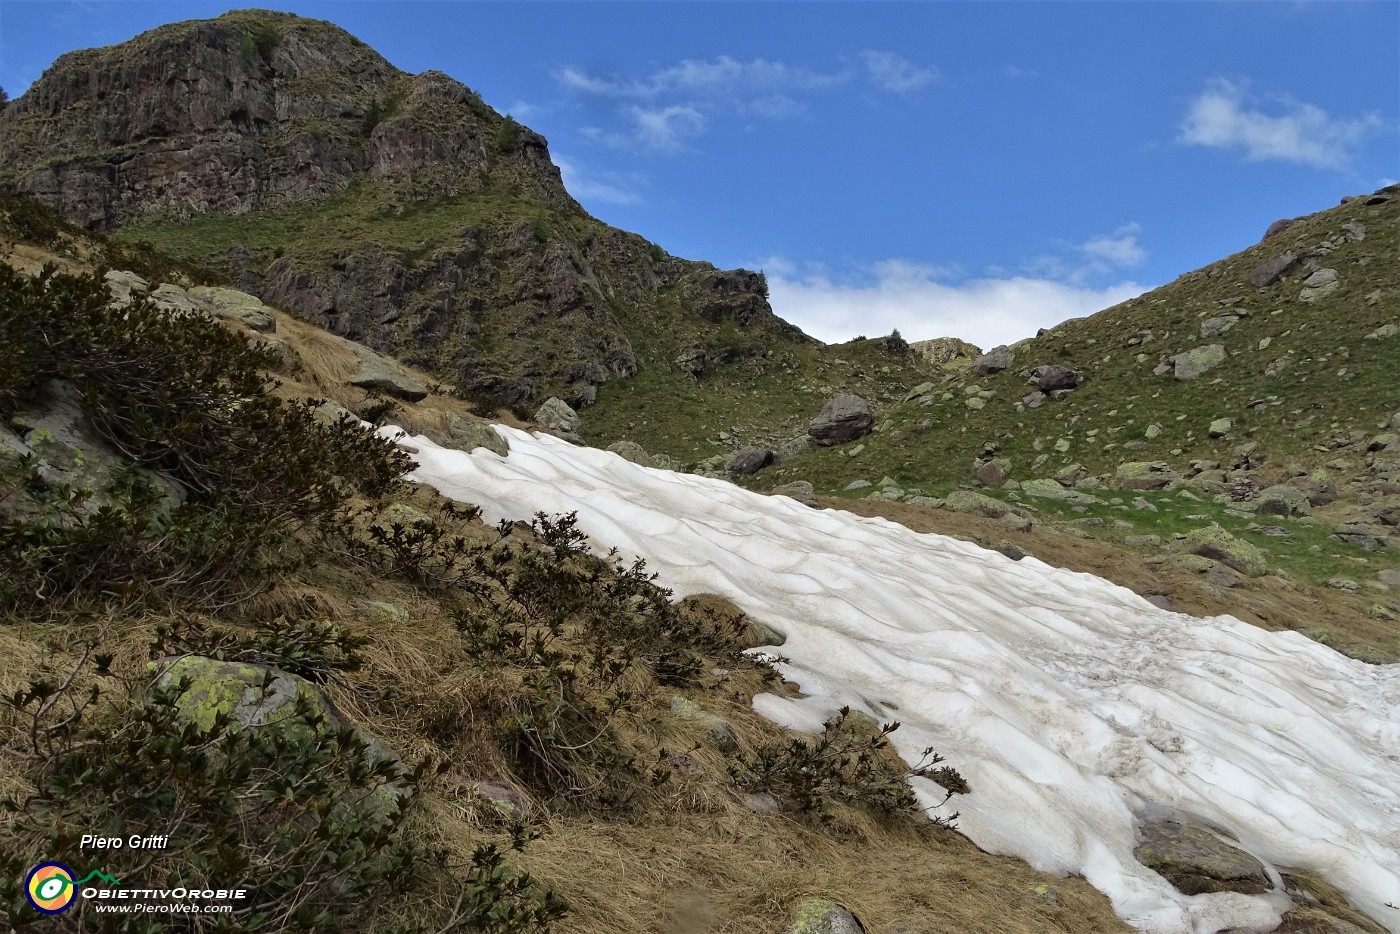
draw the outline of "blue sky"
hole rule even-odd
[[[1093,312],[1256,242],[1271,220],[1317,211],[1400,178],[1400,3],[1326,2],[1168,3],[464,3],[314,2],[267,5],[340,24],[409,72],[438,68],[478,90],[487,102],[546,135],[571,191],[596,217],[651,238],[676,255],[767,272],[775,311],[828,342],[899,329],[909,339],[953,335],[987,346],[1015,340],[1067,317]],[[116,43],[163,22],[216,15],[239,4],[195,2],[0,2],[0,82],[14,98],[64,50]]]

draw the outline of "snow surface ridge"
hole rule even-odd
[[[1027,558],[1019,562],[949,537],[917,533],[897,524],[748,492],[727,482],[641,467],[611,453],[496,425],[511,447],[506,459],[479,448],[469,455],[414,436],[416,479],[455,499],[478,504],[489,522],[574,511],[596,548],[640,555],[678,597],[708,592],[726,595],[748,614],[786,633],[783,673],[810,697],[757,696],[754,710],[783,726],[814,733],[843,704],[903,725],[890,739],[909,762],[931,745],[968,779],[973,792],[956,800],[960,830],[987,852],[1019,856],[1041,871],[1082,874],[1109,897],[1122,918],[1142,931],[1164,934],[1273,930],[1291,903],[1283,893],[1184,895],[1133,858],[1138,821],[1163,816],[1195,819],[1226,831],[1264,864],[1314,870],[1344,892],[1358,908],[1399,933],[1400,866],[1400,666],[1370,666],[1348,658],[1295,633],[1270,633],[1228,616],[1203,619],[1162,611],[1123,587]],[[915,779],[916,791],[927,806],[944,797],[938,786]]]

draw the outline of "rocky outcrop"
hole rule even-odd
[[[945,337],[911,342],[910,349],[927,364],[937,367],[952,367],[967,366],[983,354],[979,347],[957,338]]]

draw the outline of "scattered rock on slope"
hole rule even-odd
[[[774,454],[770,449],[754,446],[745,446],[737,451],[730,460],[727,470],[731,474],[736,476],[751,475],[774,463]]]
[[[547,429],[572,434],[577,432],[581,422],[580,418],[575,410],[562,400],[556,397],[551,397],[543,403],[535,413],[534,420]]]
[[[1278,256],[1265,261],[1255,268],[1250,276],[1251,283],[1257,287],[1264,288],[1277,281],[1295,266],[1299,261],[1297,255],[1291,252],[1286,252]]]
[[[1212,344],[1198,347],[1192,350],[1179,353],[1170,358],[1175,370],[1174,375],[1176,379],[1185,381],[1195,379],[1226,361],[1229,358],[1224,346],[1220,344]]]
[[[834,397],[824,405],[819,415],[809,424],[808,433],[819,445],[828,446],[849,442],[870,433],[873,426],[873,411],[869,402],[853,394],[844,393]]]
[[[979,376],[991,375],[1007,369],[1013,364],[1015,355],[1011,348],[1005,345],[996,347],[979,357],[973,364],[974,373]]]
[[[379,391],[412,402],[420,401],[428,396],[428,389],[406,372],[403,368],[368,349],[356,346],[355,350],[360,364],[359,370],[347,380],[347,384],[366,389]]]

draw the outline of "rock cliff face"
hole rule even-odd
[[[468,87],[440,72],[406,75],[338,26],[287,14],[250,10],[162,27],[120,45],[66,54],[0,115],[0,184],[49,204],[78,225],[146,238],[185,258],[218,266],[242,288],[340,334],[440,373],[448,379],[519,404],[553,393],[586,406],[606,380],[631,377],[640,365],[633,342],[673,332],[676,348],[704,340],[704,331],[732,322],[759,341],[805,339],[771,313],[761,275],[676,259],[640,237],[610,228],[587,215],[565,190],[543,137],[492,110]]]

